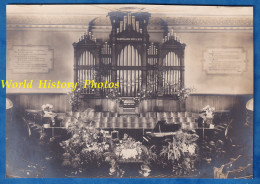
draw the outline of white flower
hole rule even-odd
[[[182,145],[183,152],[188,152],[188,146],[185,144]]]
[[[41,107],[43,111],[53,109],[53,105],[49,104],[45,104],[41,106]]]
[[[150,172],[144,172],[143,175],[144,177],[148,177],[150,174]]]
[[[135,157],[139,154],[138,153],[136,149],[125,149],[121,151],[122,158],[124,159],[137,158]]]
[[[188,146],[188,149],[189,153],[193,155],[194,153],[195,155],[195,145],[191,144]]]

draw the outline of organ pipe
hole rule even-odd
[[[181,70],[179,69],[174,68],[170,68],[170,67],[179,66],[180,66],[180,59],[177,54],[173,52],[169,52],[165,57],[163,60],[163,65],[167,67],[169,67],[164,71],[163,72],[163,80],[164,94],[165,94],[169,95],[172,94],[178,90],[179,82],[180,82]]]
[[[132,16],[132,22],[133,30],[135,31],[136,30],[135,27],[136,26],[135,21],[135,16]]]
[[[139,31],[139,21],[136,21],[136,31],[140,32]]]
[[[117,78],[120,84],[119,85],[119,89],[122,93],[122,95],[127,96],[136,96],[139,91],[140,88],[141,90],[141,83],[139,79],[140,77],[141,79],[141,69],[139,70],[128,68],[130,69],[122,69],[118,70],[117,74]],[[117,58],[118,58],[117,62],[117,66],[141,66],[141,57],[137,50],[131,45],[126,45],[122,50]]]
[[[161,84],[164,90],[164,94],[170,95],[175,93],[178,89],[177,87],[182,80],[183,72],[181,69],[181,56],[177,55],[175,47],[167,47],[171,44],[175,44],[177,42],[181,43],[181,40],[173,30],[171,30],[163,37],[162,41],[163,41],[162,45],[157,43],[156,44],[152,43],[148,48],[141,46],[140,53],[133,45],[129,44],[124,47],[116,57],[111,51],[110,41],[95,45],[93,42],[88,42],[88,40],[97,41],[91,32],[84,33],[84,34],[78,41],[84,44],[84,48],[82,47],[85,51],[75,57],[75,61],[77,69],[75,77],[77,77],[77,81],[91,80],[95,79],[95,67],[86,67],[89,66],[96,66],[96,56],[100,59],[98,63],[105,64],[106,74],[99,77],[100,81],[111,81],[113,76],[114,76],[113,80],[119,81],[119,90],[123,96],[137,96],[143,88],[142,83],[142,69],[146,72],[145,79],[147,87],[153,91],[151,92],[156,92],[159,87],[158,85]],[[121,20],[113,19],[114,27],[117,34],[130,28],[130,31],[125,32],[123,38],[127,38],[128,33],[133,30],[142,34],[147,24],[145,20],[139,17],[137,19],[129,13],[121,17]],[[157,64],[159,64],[159,59],[163,54],[165,58],[161,58],[164,66],[162,71],[158,69]],[[122,39],[118,44],[133,43],[132,39]],[[162,72],[163,80],[158,80],[158,72]],[[86,93],[93,93],[93,90],[85,89]],[[100,89],[102,94],[106,94],[106,89]],[[112,63],[112,57],[116,59],[115,63]],[[167,49],[165,50],[157,50],[162,47]],[[140,54],[147,54],[147,57],[143,57]],[[144,68],[147,64],[151,65],[151,67]],[[87,49],[91,49],[95,55],[95,57],[92,53]],[[142,62],[142,58],[147,58],[147,60]],[[93,44],[97,48],[94,52]],[[113,71],[111,66],[115,67],[115,71]],[[144,48],[147,53],[142,53]],[[97,65],[98,68],[104,65]],[[116,38],[121,36],[116,34]],[[169,52],[165,55],[164,51]],[[144,24],[140,24],[140,20]],[[176,42],[168,42],[173,40]],[[91,47],[87,48],[89,44]],[[129,34],[130,37],[133,34]],[[140,41],[136,39],[135,41]]]
[[[127,16],[124,16],[124,22],[123,20],[124,30],[123,28],[124,32],[126,30],[127,20]]]
[[[95,64],[95,58],[92,53],[88,51],[83,51],[85,52],[82,52],[78,59],[78,65],[81,66],[94,66]],[[94,71],[94,69],[92,68],[88,69],[79,69],[78,74],[78,80],[79,82],[83,82],[85,80],[95,80]],[[93,94],[93,91],[89,89],[84,89],[84,93],[89,94]]]

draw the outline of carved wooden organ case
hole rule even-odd
[[[75,82],[82,82],[85,80],[95,80],[95,82],[119,82],[118,94],[123,97],[136,97],[142,92],[149,93],[151,98],[163,96],[176,96],[178,90],[184,87],[184,54],[185,44],[181,43],[179,38],[172,32],[165,31],[164,36],[161,42],[150,42],[147,28],[150,16],[150,13],[135,13],[111,12],[109,14],[112,26],[110,37],[107,41],[97,40],[90,31],[82,36],[77,43],[73,43],[74,49],[74,78]],[[107,88],[96,89],[86,88],[81,93],[86,97],[106,97],[111,89]]]

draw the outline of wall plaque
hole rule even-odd
[[[53,69],[53,64],[54,50],[49,48],[48,46],[34,46],[28,45],[30,46],[13,46],[9,53],[10,55],[10,64],[9,69],[14,73],[47,73],[50,71],[49,70]]]
[[[208,74],[240,74],[246,70],[246,52],[241,48],[209,48],[211,49],[207,49],[204,53],[204,57],[203,68]]]

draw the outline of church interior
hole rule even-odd
[[[74,91],[63,89],[37,89],[36,85],[30,89],[6,89],[6,169],[7,177],[41,177],[122,177],[213,178],[253,178],[253,173],[253,54],[253,22],[252,9],[248,7],[197,7],[193,9],[185,6],[117,5],[113,8],[109,5],[98,6],[90,5],[74,6],[64,5],[36,6],[29,11],[31,5],[22,7],[10,5],[7,9],[7,62],[6,79],[20,82],[24,80],[47,80],[78,83],[78,88]],[[101,83],[118,83],[118,88],[100,88],[84,87],[85,79]],[[34,54],[36,49],[43,57],[30,55],[36,62],[30,61],[28,53]],[[23,64],[16,61],[19,52],[23,54]],[[26,61],[31,67],[26,69]],[[25,49],[24,53],[19,48]]]

